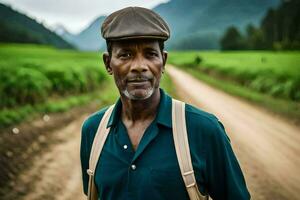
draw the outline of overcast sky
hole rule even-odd
[[[42,22],[48,27],[52,27],[58,24],[62,24],[69,31],[73,33],[78,33],[92,22],[93,20],[101,15],[106,15],[116,10],[129,6],[139,6],[148,8],[152,8],[157,5],[163,2],[167,2],[169,0],[0,0],[0,2],[10,5],[15,9],[31,17],[36,19],[37,21]]]

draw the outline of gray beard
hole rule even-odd
[[[147,93],[144,97],[140,98],[136,97],[133,95],[129,93],[127,89],[123,90],[122,92],[128,99],[133,100],[144,100],[149,98],[154,92],[154,87],[150,87],[152,88],[147,89]]]

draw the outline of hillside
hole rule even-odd
[[[27,43],[44,44],[53,46],[59,48],[75,48],[71,44],[67,42],[57,35],[46,28],[41,24],[23,14],[18,12],[14,10],[10,7],[0,3],[0,42],[7,43]]]
[[[221,36],[227,27],[233,25],[241,29],[250,23],[258,25],[265,14],[270,7],[276,7],[280,2],[280,0],[242,0],[226,0],[226,4],[224,0],[212,0],[208,1],[204,0],[172,0],[166,3],[162,3],[152,9],[158,13],[167,21],[171,28],[171,39],[166,43],[169,49],[219,49],[219,41]],[[101,37],[100,32],[100,27],[105,17],[106,16],[100,16],[78,35],[73,35],[72,39],[67,40],[76,45],[79,49],[86,50],[96,50],[105,48],[104,41]],[[66,39],[70,38],[69,36],[64,38]]]
[[[161,14],[168,22],[173,32],[169,45],[171,48],[182,49],[189,48],[188,44],[201,43],[196,49],[214,49],[219,47],[219,42],[220,36],[228,26],[233,25],[241,29],[250,23],[255,24],[259,24],[261,19],[265,14],[268,8],[277,6],[281,0],[263,0],[265,1],[257,0],[226,0],[225,4],[223,0],[212,0],[208,1],[202,0],[171,0],[171,1],[157,6],[153,10]]]

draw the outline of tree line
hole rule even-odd
[[[300,50],[300,0],[283,0],[279,7],[276,9],[270,8],[262,20],[259,27],[255,27],[254,25],[250,24],[246,27],[245,33],[242,34],[235,26],[232,26],[227,29],[224,34],[220,41],[220,43],[222,50]]]

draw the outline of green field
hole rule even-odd
[[[300,101],[300,52],[269,52],[250,51],[246,52],[174,52],[170,53],[169,60],[170,63],[180,66],[191,67],[204,73],[209,74],[218,78],[234,82],[256,91],[268,94],[275,97],[296,101]],[[198,55],[202,61],[197,63],[196,58]]]
[[[100,56],[95,53],[84,53],[73,51],[63,51],[48,47],[29,45],[0,45],[0,68],[1,72],[0,79],[0,90],[1,100],[0,107],[10,108],[22,105],[40,103],[46,101],[47,98],[55,96],[64,96],[84,93],[94,91],[105,79],[105,74],[104,67],[99,63]]]
[[[229,52],[208,51],[190,52],[169,52],[169,63],[173,64],[183,69],[196,77],[209,83],[231,94],[243,97],[255,103],[257,103],[279,114],[283,114],[289,117],[300,119],[300,52],[279,52],[257,51],[233,51]]]
[[[85,105],[95,99],[109,103],[113,102],[117,96],[117,92],[112,80],[105,72],[100,52],[82,52],[71,50],[60,50],[46,46],[34,45],[12,45],[0,44],[0,94],[1,98],[0,105],[0,127],[5,127],[33,117],[38,114],[67,111],[73,107]],[[238,95],[269,108],[274,111],[294,117],[300,117],[299,99],[300,95],[300,52],[228,52],[224,53],[218,52],[197,52],[170,52],[169,57],[169,62],[184,69],[199,78],[234,95]],[[176,95],[169,76],[166,73],[162,80],[162,87],[174,96]]]
[[[0,106],[1,110],[0,115],[0,127],[8,126],[14,123],[20,122],[37,113],[44,113],[65,111],[75,106],[83,105],[87,103],[97,96],[97,91],[103,88],[103,83],[107,82],[107,77],[103,66],[100,61],[101,56],[100,53],[84,53],[76,51],[66,50],[59,50],[48,46],[32,45],[26,45],[0,44],[0,93],[1,99]]]
[[[113,103],[118,95],[111,76],[106,75],[105,69],[102,60],[102,52],[82,52],[71,50],[59,50],[51,47],[38,45],[0,44],[0,107],[0,128],[5,127],[33,118],[38,115],[54,112],[63,112],[77,106],[83,106],[96,99],[103,104]],[[174,94],[170,78],[166,75],[162,81],[162,86],[170,93]]]

